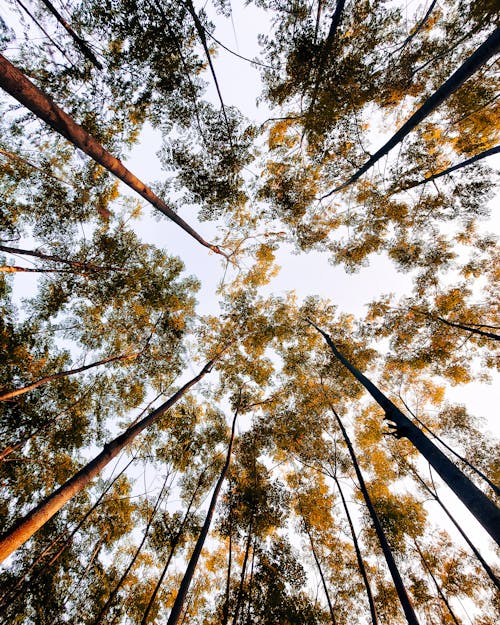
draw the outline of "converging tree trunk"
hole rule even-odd
[[[174,222],[202,245],[219,254],[226,256],[216,245],[211,244],[204,239],[172,209],[138,178],[123,165],[120,160],[113,156],[86,131],[61,109],[44,93],[37,87],[18,69],[0,54],[0,86],[8,93],[35,114],[52,128],[135,191],[148,202]]]
[[[393,581],[397,593],[407,621],[409,625],[420,625],[408,595],[390,547],[369,494],[350,439],[339,415],[335,409],[331,407],[347,447],[358,481],[361,492],[369,513]]]
[[[61,509],[63,505],[79,492],[84,489],[91,480],[115,457],[126,447],[145,429],[152,425],[188,391],[193,386],[210,371],[215,363],[221,357],[222,352],[206,364],[198,374],[184,385],[170,398],[147,416],[127,429],[124,433],[105,445],[103,451],[99,454],[52,494],[47,497],[0,538],[0,563],[25,542],[41,527]]]
[[[346,188],[356,181],[368,170],[398,144],[420,123],[450,96],[494,55],[500,50],[500,27],[497,27],[484,43],[471,55],[465,61],[411,116],[399,130],[356,171],[347,181],[326,194],[320,199],[324,199],[335,193]]]
[[[104,271],[124,271],[123,268],[112,266],[106,266],[96,265],[92,263],[82,262],[69,259],[59,256],[61,255],[46,254],[37,250],[29,250],[2,245],[0,245],[0,251],[1,251],[16,255],[25,255],[35,257],[41,260],[57,262],[62,264],[66,264],[76,268],[77,269],[81,269],[89,272]]]
[[[176,625],[179,621],[194,573],[210,527],[215,508],[221,488],[229,469],[235,433],[235,427],[239,409],[239,405],[235,411],[227,453],[226,460],[213,492],[206,517],[184,575],[167,623],[167,625]]]
[[[73,39],[77,46],[88,60],[90,60],[92,64],[100,70],[104,69],[102,65],[97,59],[95,55],[85,40],[76,33],[70,25],[57,10],[53,4],[47,0],[41,0],[46,7]]]
[[[368,391],[385,412],[385,419],[393,423],[394,435],[399,438],[405,437],[411,442],[430,464],[476,518],[495,541],[500,545],[500,511],[494,503],[461,471],[451,462],[447,456],[436,447],[400,410],[337,349],[330,336],[308,319],[308,322],[320,332],[334,355]]]

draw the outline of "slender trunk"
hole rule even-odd
[[[124,582],[128,576],[144,545],[148,537],[150,528],[159,507],[164,498],[164,493],[167,488],[167,482],[171,474],[167,474],[152,512],[148,519],[144,534],[142,539],[127,567],[112,591],[110,595],[95,620],[93,621],[94,625],[101,623],[112,605],[116,596]]]
[[[305,530],[308,536],[310,543],[311,549],[317,568],[319,572],[322,584],[326,598],[330,614],[332,625],[336,625],[336,620],[328,589],[324,575],[322,569],[321,564],[317,555],[310,529],[307,523],[303,517]]]
[[[500,153],[500,146],[496,146],[494,147],[483,151],[474,156],[444,170],[438,173],[432,175],[422,180],[404,185],[399,190],[401,191],[408,190],[435,180],[446,175],[450,174],[455,171],[479,161],[495,154]],[[495,338],[495,340],[500,340],[500,336],[478,331],[475,333],[483,334],[491,338]],[[453,324],[442,319],[443,322],[464,329],[475,331],[466,325],[465,329],[461,324]]]
[[[353,522],[341,487],[340,482],[336,476],[333,477],[340,495],[345,513],[348,521],[355,550],[359,570],[362,576],[366,591],[371,615],[372,625],[378,625],[378,619],[374,600],[365,565],[361,553]]]
[[[405,40],[392,54],[399,51],[404,49],[410,42],[419,32],[425,24],[434,8],[438,0],[432,0],[432,1],[429,7],[421,21],[415,26]]]
[[[29,585],[36,584],[40,576],[53,565],[71,543],[76,533],[93,513],[101,503],[105,495],[107,494],[114,484],[135,460],[135,456],[126,465],[113,479],[102,492],[95,502],[69,534],[61,545],[53,555],[43,565],[36,573],[35,577],[29,577],[37,567],[60,541],[64,537],[65,531],[58,534],[41,552],[20,579],[2,596],[0,606],[0,613],[3,613]]]
[[[339,415],[333,407],[331,407],[347,447],[358,481],[361,492],[369,513],[393,581],[397,593],[407,621],[409,625],[420,625],[408,595],[390,547],[369,494],[350,439]]]
[[[250,573],[249,586],[248,598],[247,605],[247,610],[246,625],[251,624],[250,616],[252,597],[253,581],[254,575],[255,553],[255,547],[256,537],[254,537],[253,545],[252,550],[252,557]]]
[[[345,3],[345,0],[337,0],[335,10],[332,17],[328,34],[324,45],[320,53],[320,57],[310,105],[308,111],[309,116],[313,114],[319,89],[319,85],[324,68],[331,51],[337,30],[340,24]],[[320,5],[317,10],[320,11]]]
[[[41,1],[73,39],[77,46],[86,58],[96,67],[101,71],[103,68],[102,64],[99,62],[91,49],[84,39],[77,34],[49,0],[41,0]]]
[[[500,581],[494,573],[492,569],[484,559],[481,554],[465,533],[460,524],[455,519],[436,492],[431,489],[428,485],[408,463],[404,463],[409,467],[413,476],[415,477],[425,490],[439,505],[448,517],[473,553],[480,563],[486,573],[497,589],[500,591]]]
[[[17,389],[0,394],[0,401],[5,401],[24,394],[49,382],[62,378],[81,373],[90,369],[96,367],[113,362],[135,358],[141,353],[137,352],[132,354],[125,354],[110,357],[99,360],[87,365],[73,369],[67,370],[46,376],[34,382],[19,389]]]
[[[467,466],[489,485],[496,495],[500,496],[500,489],[481,471],[471,463],[463,456],[457,452],[451,447],[441,438],[430,429],[424,422],[419,419],[415,413],[411,411],[404,400],[402,400],[404,405],[408,411],[421,427],[426,431],[453,455]]]
[[[23,105],[30,110],[52,128],[135,191],[148,202],[173,221],[202,245],[215,252],[225,256],[217,246],[211,244],[205,240],[148,187],[123,165],[120,160],[114,157],[87,132],[62,110],[45,94],[39,89],[19,70],[0,54],[0,86]]]
[[[449,602],[442,589],[438,583],[432,571],[421,550],[415,538],[414,540],[414,544],[424,566],[431,578],[435,586],[439,596],[443,602],[446,606],[451,617],[455,624],[456,625],[462,625],[454,613]]]
[[[230,439],[225,463],[214,490],[204,523],[194,549],[188,564],[168,620],[167,625],[176,625],[179,621],[200,554],[204,545],[210,526],[219,494],[223,483],[226,477],[230,464],[235,432],[236,421],[238,414],[239,406],[235,412],[233,419]]]
[[[145,625],[147,623],[150,612],[153,606],[160,588],[167,572],[171,561],[175,553],[175,551],[184,531],[184,529],[189,519],[194,502],[199,489],[203,482],[205,474],[205,469],[200,476],[196,487],[191,497],[183,519],[181,524],[173,539],[167,560],[149,601],[141,621],[141,625]]]
[[[243,598],[243,588],[246,572],[246,570],[252,537],[253,513],[252,515],[249,524],[247,539],[245,549],[244,560],[243,560],[237,599],[233,617],[232,625],[236,625]]]
[[[476,518],[490,535],[496,543],[500,545],[500,511],[494,503],[461,471],[452,463],[446,455],[442,452],[367,378],[339,352],[328,334],[323,331],[311,321],[308,320],[323,336],[335,356],[368,391],[385,412],[385,419],[390,421],[396,437],[406,437],[424,457]]]
[[[112,266],[102,266],[89,263],[71,260],[65,258],[58,255],[45,254],[36,250],[29,250],[10,247],[11,246],[0,245],[0,251],[6,252],[11,254],[32,256],[43,260],[57,262],[69,265],[78,269],[88,270],[89,272],[94,271],[123,271],[123,268]]]
[[[344,183],[324,195],[323,200],[334,193],[344,189],[356,181],[368,170],[398,144],[420,123],[440,105],[489,60],[500,48],[500,27],[497,27],[484,43],[471,55],[465,61],[411,116],[399,130]]]
[[[168,400],[140,421],[127,429],[124,433],[105,445],[103,451],[99,454],[57,490],[46,498],[0,538],[0,563],[31,537],[39,528],[61,509],[66,502],[86,487],[91,480],[100,473],[100,471],[144,430],[153,424],[211,369],[222,353],[208,362],[198,374],[188,382]]]
[[[232,510],[231,487],[231,483],[229,486],[229,537],[228,558],[228,562],[226,580],[225,598],[223,608],[222,622],[221,625],[227,625],[229,616],[230,585],[231,579],[232,557]]]
[[[52,269],[44,268],[35,268],[29,267],[29,268],[17,266],[2,265],[4,266],[0,266],[0,273],[68,273],[76,275],[86,276],[89,275],[81,271],[77,271],[70,269],[60,269],[56,268]]]
[[[500,335],[494,334],[495,333],[486,332],[474,327],[456,322],[452,322],[441,317],[437,316],[434,318],[449,326],[454,327],[476,334],[490,338],[497,341],[500,341]],[[500,152],[500,148],[498,151]]]

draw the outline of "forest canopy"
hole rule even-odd
[[[495,0],[362,0],[212,0],[204,4],[190,0],[9,0],[0,11],[0,516],[0,624],[33,625],[161,624],[228,625],[493,625],[500,621],[500,458],[497,441],[474,403],[457,401],[455,390],[489,384],[500,366],[499,250],[493,228],[500,132],[499,83],[500,24]],[[277,277],[294,266],[289,292],[277,288]],[[363,307],[355,312],[345,303],[357,284]],[[256,42],[248,54],[237,40],[245,32]]]

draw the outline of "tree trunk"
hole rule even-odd
[[[345,0],[337,0],[335,10],[332,17],[328,34],[324,45],[321,50],[319,62],[318,66],[310,105],[308,109],[308,114],[313,115],[318,93],[320,80],[326,63],[331,51],[336,32],[340,24],[345,3]],[[319,12],[321,10],[319,5],[318,10]]]
[[[319,559],[316,552],[312,536],[308,525],[303,516],[302,518],[304,523],[305,530],[308,536],[310,543],[311,549],[317,568],[319,572],[322,584],[326,598],[330,614],[332,625],[336,625],[336,620],[328,589],[326,582]]]
[[[500,581],[494,573],[492,569],[484,559],[481,554],[465,533],[461,526],[455,519],[451,513],[441,500],[436,491],[433,491],[427,484],[418,474],[406,461],[405,464],[409,467],[412,474],[422,486],[440,506],[458,531],[464,540],[480,563],[486,573],[497,589],[500,591]]]
[[[228,558],[228,562],[226,578],[225,601],[224,599],[222,619],[221,625],[227,625],[229,616],[229,609],[230,591],[231,579],[232,557],[232,508],[231,487],[231,483],[229,483],[229,535]]]
[[[167,481],[170,476],[170,472],[166,477],[152,512],[148,519],[144,534],[142,539],[127,567],[112,591],[109,597],[95,620],[93,621],[94,625],[101,623],[112,604],[116,596],[131,570],[145,543],[148,537],[150,528],[159,507],[165,497],[164,493],[167,486]]]
[[[369,169],[399,143],[421,122],[451,95],[492,57],[500,48],[500,27],[497,27],[484,43],[471,55],[465,61],[411,116],[399,130],[344,183],[324,195],[321,199],[325,199],[334,193],[344,189],[356,181]]]
[[[62,263],[63,264],[67,264],[78,269],[88,270],[89,272],[94,271],[124,271],[123,268],[111,266],[102,266],[89,263],[71,260],[62,257],[58,255],[45,254],[36,250],[29,250],[10,247],[11,246],[0,245],[0,251],[6,252],[11,254],[32,256],[44,260]]]
[[[349,525],[355,549],[358,566],[363,579],[367,595],[371,615],[372,625],[378,625],[378,619],[374,600],[365,565],[361,553],[353,522],[338,478],[335,475],[333,478],[335,482],[341,498],[343,506]]]
[[[205,469],[200,476],[196,487],[191,497],[182,522],[172,542],[168,557],[158,581],[150,598],[148,604],[141,620],[141,625],[145,625],[147,623],[150,612],[153,606],[160,588],[176,549],[184,531],[185,526],[190,516],[192,507],[199,489],[202,485],[205,474]]]
[[[446,169],[438,173],[432,175],[422,180],[404,185],[397,191],[400,191],[408,190],[435,180],[443,176],[450,174],[455,171],[479,161],[495,154],[500,153],[500,146],[495,146],[495,147],[485,150],[470,158]],[[444,321],[444,323],[448,323],[457,327],[464,328],[462,325]],[[500,336],[485,334],[487,336],[493,337],[497,340],[500,340]],[[471,328],[467,327],[470,331],[474,331]],[[483,333],[478,331],[477,333]]]
[[[204,523],[187,567],[168,620],[167,625],[176,625],[182,613],[184,604],[196,567],[196,566],[209,530],[217,501],[222,485],[229,469],[235,433],[236,420],[238,415],[239,406],[235,412],[233,419],[230,439],[225,463],[214,490]]]
[[[74,185],[61,178],[42,169],[36,165],[16,154],[6,150],[0,148],[0,154],[1,154],[12,160],[18,161],[34,169],[43,175],[49,178],[53,179],[66,185],[74,188]]]
[[[0,394],[0,401],[6,401],[26,393],[49,382],[83,372],[92,368],[116,361],[131,359],[136,357],[142,352],[138,352],[131,354],[124,354],[103,359],[84,366],[50,375],[44,377],[34,382],[19,389],[17,389]]]
[[[435,586],[439,596],[443,602],[446,606],[451,617],[455,624],[456,625],[462,625],[454,613],[449,602],[442,589],[438,583],[433,573],[422,552],[415,538],[414,543],[418,553],[424,566],[431,578]]]
[[[99,62],[91,49],[84,39],[77,34],[49,0],[41,0],[42,2],[73,39],[77,46],[88,60],[96,67],[101,71],[103,68],[102,64]]]
[[[127,446],[145,429],[153,424],[193,386],[206,374],[211,370],[214,364],[221,357],[222,353],[209,361],[198,374],[183,386],[169,399],[143,419],[129,428],[119,436],[105,445],[103,451],[99,454],[57,490],[46,498],[0,538],[0,563],[26,541],[47,521],[60,510],[62,506],[76,494],[85,488],[90,481],[115,457]]]
[[[376,533],[385,558],[390,572],[402,607],[407,621],[409,625],[420,625],[408,595],[396,563],[375,509],[372,502],[369,494],[350,439],[338,414],[335,409],[331,407],[347,447],[358,480],[359,486],[370,515]]]
[[[330,336],[308,319],[309,323],[321,333],[335,356],[368,391],[385,412],[385,419],[393,423],[394,435],[399,438],[404,436],[413,444],[487,531],[496,543],[500,545],[500,511],[494,503],[461,471],[430,440],[369,380],[338,351]]]
[[[244,560],[243,560],[237,599],[233,617],[232,625],[237,625],[237,621],[242,603],[243,597],[243,588],[246,572],[250,547],[252,540],[252,536],[253,514],[252,515],[249,524],[247,539],[245,549]]]
[[[405,40],[392,54],[394,54],[399,51],[404,49],[410,42],[418,33],[422,29],[434,8],[438,0],[432,0],[432,1],[429,7],[421,21],[415,26]]]
[[[0,86],[23,105],[30,110],[52,128],[135,191],[148,202],[178,225],[202,245],[219,254],[226,256],[217,246],[211,244],[205,240],[148,187],[123,165],[120,160],[114,157],[87,132],[62,110],[45,94],[39,89],[19,70],[0,54]]]

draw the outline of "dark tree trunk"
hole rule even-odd
[[[249,553],[253,535],[252,533],[253,519],[253,514],[252,514],[249,525],[244,557],[240,578],[240,582],[238,592],[236,604],[234,612],[233,617],[232,625],[236,625],[243,599],[243,589],[247,566]]]
[[[188,564],[168,620],[167,625],[176,625],[179,621],[200,554],[204,545],[210,526],[219,494],[223,483],[226,477],[230,464],[235,432],[236,421],[238,414],[238,407],[234,415],[226,459],[224,466],[215,487],[203,526]]]
[[[145,429],[153,424],[211,369],[221,355],[220,354],[205,365],[198,375],[193,378],[188,382],[167,401],[140,421],[127,429],[124,433],[105,445],[103,451],[99,454],[57,490],[46,498],[0,538],[0,563],[31,537],[38,529],[60,510],[63,505],[75,495],[86,487],[89,482],[115,457],[127,446]]]
[[[367,595],[372,623],[372,625],[378,625],[378,619],[374,600],[365,565],[361,553],[353,522],[339,481],[337,477],[333,477],[340,495],[345,513],[348,521],[355,550],[358,566],[363,579]]]
[[[312,321],[308,320],[323,336],[335,356],[368,391],[385,412],[385,419],[393,423],[394,435],[399,438],[404,436],[413,444],[487,531],[496,543],[500,545],[500,511],[494,503],[461,471],[430,440],[369,380],[339,352],[329,335],[316,326]]]
[[[168,474],[165,479],[163,485],[152,512],[148,519],[144,534],[142,539],[127,567],[114,588],[106,602],[93,623],[97,625],[102,622],[108,611],[112,605],[117,594],[128,576],[148,537],[149,531],[157,511],[162,502],[165,497],[164,493],[167,488],[167,482],[171,474]]]
[[[401,50],[405,48],[411,41],[419,32],[425,24],[434,8],[438,0],[432,0],[431,4],[430,4],[428,9],[422,19],[407,37],[405,40],[392,54]]]
[[[484,43],[431,95],[396,133],[345,182],[322,197],[324,199],[337,192],[346,188],[356,181],[368,170],[398,144],[420,123],[451,95],[492,57],[500,48],[500,27],[497,27]]]
[[[41,0],[42,2],[73,39],[78,47],[87,59],[96,67],[101,71],[103,68],[102,64],[99,62],[91,49],[84,39],[77,34],[49,0]]]
[[[320,576],[323,588],[326,598],[330,614],[332,625],[336,625],[336,620],[333,608],[325,578],[322,569],[314,544],[313,538],[307,523],[303,517],[305,530],[308,536],[311,548],[312,553]]]
[[[338,414],[332,407],[332,411],[335,417],[347,447],[358,481],[362,495],[369,512],[376,533],[385,558],[407,621],[409,625],[420,625],[413,608],[388,542],[369,494],[350,439]]]
[[[328,34],[324,45],[320,53],[320,57],[316,73],[316,77],[310,104],[308,111],[309,115],[313,114],[317,98],[321,76],[330,55],[337,30],[340,24],[345,3],[345,0],[337,0],[335,10],[332,17]],[[320,5],[317,10],[320,11]]]
[[[421,550],[416,540],[413,541],[418,552],[424,567],[430,576],[435,586],[439,596],[443,602],[446,606],[451,617],[455,624],[456,625],[462,625],[454,613],[448,600],[441,587],[438,583],[432,571]]]
[[[473,164],[478,161],[498,153],[500,153],[500,146],[495,146],[495,147],[485,150],[470,158],[446,169],[438,173],[432,175],[422,180],[404,185],[398,190],[408,190],[435,180],[440,178],[462,168]],[[456,327],[473,331],[470,327],[459,324],[453,324],[444,320],[442,321]],[[484,335],[496,340],[500,340],[500,336],[484,333]],[[483,334],[483,333],[477,330],[477,333]]]
[[[145,625],[148,621],[148,617],[156,599],[158,593],[163,581],[178,544],[181,538],[190,516],[192,507],[199,489],[203,482],[205,474],[205,469],[200,476],[196,487],[191,497],[182,522],[172,542],[170,550],[164,567],[149,601],[141,621],[141,625]]]
[[[225,256],[217,246],[211,244],[205,240],[148,187],[123,165],[120,160],[113,156],[86,131],[61,109],[45,94],[39,89],[19,70],[0,54],[0,86],[23,105],[30,110],[52,128],[135,191],[148,202],[178,225],[202,245],[219,254]]]

